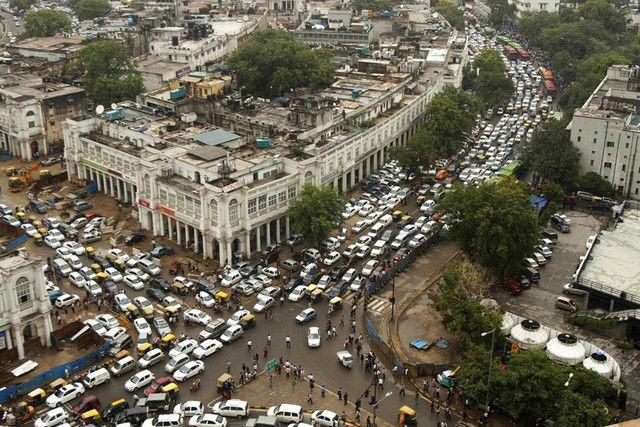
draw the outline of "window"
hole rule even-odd
[[[256,198],[255,198],[248,200],[248,213],[251,214],[255,213],[257,209],[257,202]]]
[[[609,162],[605,162],[604,165],[605,168],[611,168],[611,163]]]
[[[236,225],[239,223],[238,210],[238,204],[237,200],[233,199],[229,202],[229,220],[231,225]]]
[[[211,200],[210,204],[211,206],[210,210],[211,214],[211,221],[215,226],[218,222],[218,205],[216,200]]]
[[[307,171],[305,175],[305,184],[312,184],[313,182],[313,175],[311,171]]]
[[[296,196],[296,187],[294,186],[292,186],[288,188],[288,198],[291,199],[295,198]]]
[[[625,148],[629,148],[629,143],[627,143],[629,142],[625,143]]]
[[[626,164],[623,164],[621,170],[624,171],[626,170]]]
[[[258,201],[258,209],[261,211],[266,208],[266,195],[261,195],[263,196],[259,196]]]
[[[27,277],[21,276],[16,282],[16,291],[18,302],[19,304],[23,304],[27,303],[31,301],[31,292],[29,280]]]
[[[581,140],[581,136],[578,136],[577,139],[578,142],[582,141]]]
[[[269,195],[269,207],[276,205],[276,199],[277,197],[274,193],[273,195]]]
[[[594,160],[591,160],[590,162],[590,166],[594,166]]]
[[[286,200],[286,192],[284,191],[280,191],[278,195],[278,201],[279,203],[287,201]]]
[[[614,142],[610,141],[607,142],[607,147],[614,147]]]
[[[597,138],[594,138],[593,141],[594,144],[598,143],[597,142]]]

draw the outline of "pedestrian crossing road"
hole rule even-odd
[[[378,297],[373,295],[367,304],[367,310],[375,314],[380,315],[391,309],[391,304],[389,300],[385,298]],[[343,296],[343,300],[345,303],[353,301],[356,295],[356,292],[350,290]]]

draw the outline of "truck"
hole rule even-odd
[[[353,364],[353,358],[349,351],[344,350],[346,351],[339,351],[336,353],[338,360],[339,363],[343,366],[347,368],[352,368]]]

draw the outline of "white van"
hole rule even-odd
[[[143,258],[143,259],[139,260],[138,263],[138,267],[145,272],[152,276],[158,276],[161,272],[160,268],[155,264],[152,260]]]
[[[184,353],[180,353],[171,358],[165,365],[165,372],[172,373],[178,369],[183,365],[189,361],[190,359],[188,355]]]
[[[408,241],[411,236],[410,234],[405,231],[401,231],[392,243],[391,242],[391,247],[396,250],[400,248]]]
[[[372,240],[377,238],[382,232],[384,229],[385,225],[379,222],[377,222],[377,223],[373,225],[367,235],[367,236],[371,237]]]
[[[71,267],[67,264],[67,262],[62,259],[58,258],[53,259],[55,270],[57,270],[63,277],[67,277],[73,271]]]
[[[392,215],[390,214],[384,214],[378,221],[378,223],[384,225],[382,226],[386,226],[390,225],[393,221]]]
[[[122,375],[127,372],[131,370],[135,367],[136,363],[135,359],[130,356],[125,356],[114,363],[110,368],[111,374],[116,377]]]
[[[280,405],[269,408],[267,412],[267,416],[272,416],[276,417],[277,421],[284,424],[295,423],[302,421],[303,414],[302,407],[298,405],[288,404],[280,404]]]
[[[85,386],[89,389],[109,381],[111,377],[108,370],[105,368],[100,368],[96,370],[85,375],[82,381]]]

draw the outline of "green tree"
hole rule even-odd
[[[574,426],[597,427],[609,424],[610,419],[607,407],[602,400],[592,400],[580,394],[572,392],[565,392],[559,400],[558,414],[554,421],[556,425],[567,426]]]
[[[601,22],[607,32],[614,33],[618,33],[626,31],[627,19],[623,11],[611,3],[605,0],[589,0],[579,8],[579,14],[583,19]]]
[[[573,188],[579,173],[579,151],[571,142],[569,133],[566,129],[567,121],[548,120],[534,132],[531,142],[525,146],[523,154],[524,162],[529,168],[537,173],[540,178],[557,183],[564,188]]]
[[[50,9],[39,9],[41,10],[28,12],[24,20],[24,24],[25,32],[27,37],[48,37],[67,30],[72,26],[70,20],[66,14],[62,12]]]
[[[27,10],[33,5],[37,3],[37,1],[35,0],[9,0],[9,4],[10,8],[15,9],[16,9],[20,12],[23,12]]]
[[[351,5],[352,9],[358,11],[365,10],[369,10],[379,12],[387,10],[391,10],[393,8],[393,4],[391,0],[352,0]]]
[[[333,83],[335,73],[330,61],[330,54],[323,50],[314,50],[305,44],[298,41],[288,32],[279,30],[268,29],[254,32],[250,40],[234,51],[229,61],[237,76],[239,84],[245,87],[245,91],[258,96],[269,97],[278,96],[291,89],[307,86],[314,88],[323,88]]]
[[[515,5],[511,3],[507,0],[488,0],[487,5],[490,7],[491,11],[489,16],[489,20],[491,24],[497,27],[501,26],[505,22],[510,20],[514,17],[515,9],[516,11]]]
[[[538,237],[539,229],[535,212],[530,207],[530,191],[527,186],[512,179],[506,179],[499,182],[486,182],[477,187],[459,187],[445,196],[438,207],[449,215],[450,235],[470,258],[484,267],[498,277],[505,277],[517,273],[521,267],[522,260],[529,255]]]
[[[598,196],[605,196],[609,197],[614,195],[615,191],[611,183],[610,183],[595,172],[588,172],[583,175],[579,177],[576,183],[576,188],[579,190],[586,191]]]
[[[558,14],[545,11],[539,12],[525,12],[522,17],[517,23],[519,33],[521,34],[531,42],[535,44],[539,44],[539,36],[544,29],[557,26],[561,22]]]
[[[478,345],[470,348],[464,352],[463,356],[459,362],[460,369],[457,373],[456,377],[457,383],[463,392],[480,402],[484,402],[486,397],[488,383],[489,360],[491,360],[491,367],[493,379],[489,385],[490,391],[493,391],[492,395],[495,395],[496,388],[495,377],[500,371],[498,358],[494,356],[490,358],[490,349],[485,346]],[[487,340],[492,339],[487,337]]]
[[[444,17],[451,26],[461,31],[463,31],[465,27],[465,19],[464,14],[452,1],[448,0],[440,0],[435,7],[434,10]]]
[[[307,183],[303,188],[298,197],[290,203],[288,214],[291,219],[293,229],[297,232],[303,235],[306,241],[314,245],[318,245],[329,236],[330,231],[341,221],[341,214],[347,201],[333,189],[327,186],[318,187]]]
[[[136,96],[144,91],[144,86],[142,78],[135,65],[129,56],[128,48],[124,45],[115,41],[98,41],[89,44],[80,50],[75,67],[84,81],[88,96],[97,104],[107,105],[129,99],[135,99]]]
[[[513,94],[514,90],[513,82],[507,73],[506,67],[498,51],[491,49],[484,49],[478,54],[474,60],[471,74],[473,90],[486,107],[491,108],[504,104]]]
[[[71,4],[73,9],[81,20],[87,19],[91,19],[99,17],[105,16],[110,13],[111,7],[109,0],[74,0]]]
[[[539,217],[539,224],[543,226],[550,220],[551,216],[555,213],[562,207],[565,191],[558,183],[547,181],[541,185],[541,194],[549,200],[548,204]]]

